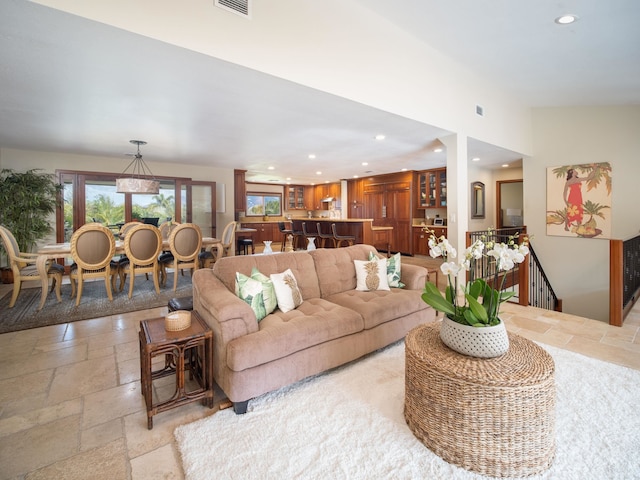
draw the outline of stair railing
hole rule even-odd
[[[640,291],[640,235],[626,240],[610,240],[610,291],[609,324],[616,326],[622,326],[625,318],[638,299]]]

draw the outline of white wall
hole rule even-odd
[[[609,292],[609,241],[605,239],[593,239],[546,236],[546,167],[596,162],[610,162],[612,169],[612,237],[616,239],[626,239],[637,235],[640,230],[640,211],[638,207],[638,183],[640,179],[640,106],[618,107],[543,108],[533,110],[534,157],[524,163],[525,215],[529,233],[534,236],[532,243],[557,294],[563,301],[563,311],[598,320],[608,321]]]

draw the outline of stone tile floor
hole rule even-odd
[[[138,334],[140,320],[166,315],[166,307],[0,335],[0,349],[3,361],[0,365],[0,479],[157,479],[183,479],[180,457],[172,433],[177,426],[214,414],[225,399],[218,391],[214,409],[194,403],[154,416],[154,430],[147,430],[145,410],[140,385]],[[507,304],[501,310],[510,330],[533,340],[627,367],[640,370],[640,303],[628,316],[623,327],[612,327],[601,322],[536,308]],[[161,395],[173,390],[171,376],[153,383],[157,394]]]

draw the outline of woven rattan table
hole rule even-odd
[[[186,329],[179,331],[166,331],[164,317],[141,321],[139,336],[142,393],[144,397],[147,413],[148,430],[153,428],[153,415],[189,403],[200,400],[211,409],[213,405],[213,372],[212,368],[213,348],[213,332],[196,312],[192,312],[191,325]],[[154,403],[153,380],[170,375],[175,375],[175,390],[170,398]],[[165,361],[159,362],[160,368],[154,371],[153,359],[157,356],[163,356]],[[185,371],[189,371],[189,378],[195,380],[195,385],[190,386],[185,380]]]
[[[496,477],[521,477],[537,474],[550,468],[555,452],[555,400],[554,361],[546,351],[534,343],[518,335],[509,333],[510,349],[505,355],[491,359],[480,359],[459,354],[443,344],[439,336],[440,322],[415,328],[406,336],[406,378],[404,415],[410,429],[428,448],[448,462],[475,472]]]

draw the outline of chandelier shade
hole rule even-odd
[[[160,182],[154,178],[152,173],[144,161],[140,152],[140,145],[145,145],[147,142],[140,140],[130,140],[130,143],[137,145],[137,152],[134,156],[134,160],[123,170],[123,175],[129,175],[116,179],[116,189],[117,193],[141,194],[158,194]]]

